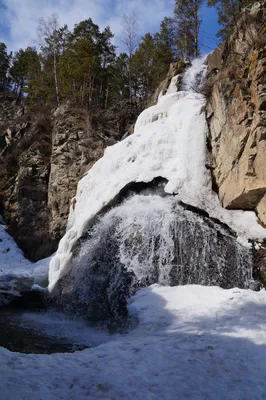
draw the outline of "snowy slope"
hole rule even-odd
[[[14,273],[15,274],[22,274],[27,273],[26,271],[32,269],[32,263],[25,259],[23,252],[19,249],[14,240],[6,231],[6,227],[0,224],[0,274]]]
[[[32,263],[24,257],[23,253],[19,248],[12,237],[7,232],[5,226],[0,225],[0,305],[13,296],[19,296],[21,291],[30,290],[34,284],[43,285],[47,282],[49,263],[51,258],[44,259],[36,263]]]
[[[96,347],[72,354],[36,355],[21,355],[0,348],[0,366],[1,370],[0,393],[0,400],[55,400],[64,399],[81,400],[86,399],[97,400],[171,400],[175,399],[246,400],[265,400],[266,388],[265,372],[266,366],[266,324],[265,320],[266,304],[266,291],[257,292],[235,289],[225,290],[215,287],[188,286],[171,288],[154,285],[138,292],[129,307],[131,312],[139,317],[140,324],[132,333]]]
[[[132,182],[149,182],[158,177],[162,177],[168,180],[165,191],[171,194],[176,194],[177,199],[205,210],[212,216],[226,223],[238,233],[240,243],[248,245],[247,238],[260,239],[266,238],[266,230],[257,224],[254,212],[228,211],[222,208],[216,194],[211,193],[211,177],[205,166],[206,138],[206,123],[205,116],[202,110],[205,100],[203,96],[192,91],[191,87],[197,85],[204,75],[206,68],[203,60],[195,60],[184,76],[184,91],[174,92],[176,77],[172,82],[167,93],[159,97],[158,104],[144,111],[137,120],[134,134],[123,141],[106,149],[104,156],[95,164],[79,183],[73,209],[70,214],[66,235],[62,238],[57,252],[50,265],[49,274],[49,289],[52,290],[56,282],[66,272],[71,260],[71,249],[86,228],[93,217],[106,205],[128,184]]]

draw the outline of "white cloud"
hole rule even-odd
[[[159,29],[159,25],[164,16],[171,16],[174,6],[174,0],[1,0],[6,8],[0,17],[0,23],[9,29],[9,36],[2,39],[7,45],[9,50],[15,50],[33,45],[36,37],[36,30],[39,18],[47,18],[54,13],[58,15],[60,25],[67,24],[71,30],[75,24],[90,17],[102,30],[105,26],[110,25],[111,29],[116,36],[115,41],[116,46],[120,44],[119,36],[121,35],[122,29],[121,15],[124,13],[134,13],[138,21],[139,35],[143,35],[147,32],[154,32]]]

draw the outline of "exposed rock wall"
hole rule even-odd
[[[91,115],[86,111],[74,108],[71,104],[65,104],[54,112],[45,116],[41,114],[35,117],[25,116],[23,107],[17,105],[13,95],[0,96],[0,212],[3,216],[11,234],[25,253],[27,257],[34,261],[47,256],[56,250],[58,242],[65,232],[71,199],[75,196],[77,184],[84,173],[103,155],[104,149],[122,138],[126,132],[131,133],[130,126],[134,123],[139,112],[138,108],[129,104],[122,104],[113,109],[100,111]]]
[[[17,99],[16,95],[3,93],[0,93],[0,105],[1,103],[0,112],[0,124],[4,123],[9,122],[19,116],[23,115],[24,111],[24,109],[23,105],[19,105]]]
[[[51,168],[48,193],[48,204],[50,211],[50,234],[57,242],[64,235],[66,227],[71,202],[76,193],[77,184],[85,172],[89,170],[96,161],[101,158],[106,147],[112,145],[122,138],[136,118],[138,114],[138,109],[125,104],[120,108],[105,111],[100,111],[91,118],[84,110],[72,108],[70,104],[67,104],[58,108],[54,114],[54,124],[52,134],[52,145]]]
[[[266,37],[265,33],[266,19],[266,2],[262,1],[254,6],[251,11],[244,12],[237,26],[227,42],[209,58],[210,76],[208,84],[212,87],[207,107],[207,117],[209,125],[209,143],[212,153],[212,166],[214,180],[224,207],[232,209],[256,210],[261,221],[266,224],[266,91]]]
[[[157,103],[158,98],[161,93],[165,94],[173,77],[177,75],[181,75],[189,64],[189,62],[177,61],[179,62],[174,62],[170,64],[170,67],[166,77],[159,85],[154,94],[148,102],[146,106],[146,108],[147,108]],[[179,82],[177,80],[177,84],[183,82],[181,78]]]
[[[24,251],[27,257],[34,261],[47,256],[56,249],[56,245],[51,239],[49,233],[49,211],[47,205],[47,200],[48,184],[50,169],[51,145],[51,126],[48,119],[33,122],[25,117],[23,121],[19,124],[17,121],[10,125],[5,136],[7,144],[1,154],[0,167],[0,202],[5,221],[8,225],[9,231],[16,240],[19,245]]]
[[[106,146],[104,140],[94,135],[89,121],[86,114],[81,110],[77,110],[67,107],[61,106],[55,113],[55,119],[52,134],[52,145],[51,168],[48,193],[48,204],[50,211],[50,233],[57,241],[61,238],[65,231],[71,199],[75,196],[77,183],[82,176],[93,164],[97,160],[101,157]]]

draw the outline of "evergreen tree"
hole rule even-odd
[[[94,82],[99,64],[97,62],[97,49],[91,37],[81,39],[72,41],[63,55],[60,61],[60,75],[62,82],[62,94],[64,98],[72,98],[83,107],[86,103],[89,109],[94,92]]]
[[[168,69],[170,64],[174,59],[174,54],[176,53],[174,31],[172,21],[170,18],[165,18],[161,23],[160,27],[160,31],[154,35],[154,42],[155,46],[154,51],[154,75],[153,79],[156,86],[162,80],[166,73]]]
[[[6,46],[4,43],[0,43],[0,91],[3,91],[8,90],[9,86],[9,80],[8,75],[7,77],[10,61],[11,55],[8,55]]]
[[[138,48],[134,54],[132,58],[132,81],[135,83],[132,85],[134,97],[140,100],[146,99],[151,92],[152,88],[153,88],[154,70],[155,43],[154,39],[150,33],[147,33],[142,39],[140,43]]]
[[[100,45],[100,64],[101,66],[99,78],[99,88],[98,92],[99,96],[99,105],[104,106],[106,109],[110,100],[111,100],[110,95],[111,87],[111,83],[113,78],[114,68],[116,56],[115,51],[116,49],[114,45],[112,45],[111,41],[114,36],[109,26],[107,26],[101,34]]]
[[[111,72],[110,88],[109,99],[110,103],[115,102],[121,100],[126,100],[130,99],[130,90],[128,74],[129,72],[129,57],[127,53],[122,53],[116,57],[114,64],[110,72]]]
[[[173,20],[167,17],[163,20],[160,27],[160,31],[153,35],[149,33],[144,36],[138,48],[136,40],[135,21],[128,20],[128,54],[123,53],[116,57],[116,49],[112,42],[113,34],[108,26],[102,31],[90,18],[75,25],[73,31],[69,32],[67,25],[59,28],[57,18],[54,14],[47,20],[39,20],[39,33],[40,53],[31,47],[17,51],[14,56],[10,67],[5,44],[0,44],[0,64],[1,68],[0,83],[2,88],[4,83],[11,81],[11,87],[17,95],[27,94],[27,106],[30,111],[34,112],[41,107],[54,108],[60,101],[70,100],[83,108],[109,108],[114,102],[128,100],[137,103],[147,99],[164,76],[176,53],[175,32]]]
[[[132,81],[134,92],[135,99],[145,100],[156,88],[161,81],[165,76],[169,68],[170,63],[174,61],[176,52],[175,35],[173,20],[165,17],[160,26],[160,31],[154,34],[153,36],[149,33],[144,36],[132,58],[132,62],[133,72]]]
[[[30,54],[30,60],[28,64],[27,77],[23,87],[22,91],[27,94],[27,107],[30,112],[34,113],[39,110],[48,107],[54,107],[55,98],[54,93],[54,88],[53,71],[52,64],[45,59],[38,52],[33,50]]]
[[[242,9],[247,6],[253,4],[256,0],[208,0],[208,7],[215,7],[217,11],[218,17],[218,21],[221,27],[216,36],[222,39],[222,40],[226,38],[232,26],[234,26],[237,22],[238,16]]]
[[[177,44],[178,50],[180,57],[184,60],[198,57],[200,53],[199,38],[200,26],[201,24],[200,9],[203,3],[203,0],[176,0],[175,9],[174,11],[175,19],[178,25],[177,28]]]
[[[14,54],[12,61],[12,65],[9,71],[10,78],[12,82],[13,87],[13,91],[20,97],[22,96],[22,92],[27,90],[30,72],[38,56],[36,49],[29,46],[26,50],[21,49]]]
[[[60,68],[60,78],[62,89],[62,94],[64,98],[71,98],[84,107],[89,108],[97,106],[100,107],[106,107],[110,89],[109,85],[111,80],[110,73],[115,60],[115,47],[110,43],[113,35],[109,27],[107,27],[101,32],[98,25],[94,24],[92,20],[88,19],[77,24],[69,37],[68,45],[60,60],[59,66]]]

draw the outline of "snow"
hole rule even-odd
[[[13,273],[19,274],[24,273],[27,269],[31,269],[32,264],[24,257],[23,253],[16,244],[14,240],[7,232],[5,226],[1,225],[0,226],[0,274]]]
[[[36,263],[32,263],[24,257],[23,252],[19,248],[12,237],[8,234],[4,225],[0,225],[0,305],[4,302],[5,304],[6,295],[15,296],[19,296],[21,290],[30,290],[36,284],[35,288],[41,286],[46,286],[48,279],[48,270],[51,257],[47,258]]]
[[[265,399],[266,387],[265,377],[266,359],[266,324],[265,320],[266,302],[266,290],[258,292],[235,289],[226,290],[216,287],[205,287],[192,285],[169,288],[153,285],[138,292],[132,299],[128,310],[139,318],[139,325],[127,335],[114,337],[108,342],[93,348],[70,354],[36,355],[23,355],[0,348],[0,366],[1,370],[0,399],[7,400],[56,400],[60,399],[139,400],[147,399],[156,400],[188,399],[239,400],[254,400]]]
[[[94,347],[111,340],[110,338],[119,337],[119,334],[115,335],[112,335],[96,326],[91,326],[83,319],[74,315],[68,315],[62,312],[51,310],[41,312],[27,311],[19,316],[15,315],[17,320],[19,317],[19,326],[38,332],[45,337],[56,339],[56,342],[66,343],[73,343],[73,346],[77,346]]]
[[[52,290],[59,278],[65,274],[70,266],[73,246],[92,220],[94,216],[113,200],[126,185],[133,182],[149,182],[158,177],[162,177],[168,180],[165,191],[170,194],[175,194],[177,199],[207,211],[212,216],[227,224],[238,233],[238,241],[244,245],[249,246],[248,239],[263,240],[266,236],[266,230],[258,224],[255,212],[227,211],[222,208],[217,196],[211,189],[211,176],[205,166],[206,150],[206,138],[207,126],[202,107],[205,103],[204,97],[190,89],[202,81],[206,68],[204,64],[204,59],[195,60],[184,76],[184,91],[174,92],[178,77],[174,77],[167,93],[163,96],[159,96],[158,103],[141,113],[136,123],[134,134],[122,141],[106,149],[104,155],[79,182],[76,197],[71,209],[68,224],[68,230],[60,242],[58,250],[50,265],[49,272],[49,290]]]
[[[138,319],[138,325],[126,335],[111,335],[92,329],[79,322],[61,318],[59,314],[39,315],[25,314],[24,318],[31,326],[47,332],[52,330],[57,337],[79,338],[82,343],[90,343],[96,347],[73,353],[46,355],[13,353],[0,347],[0,400],[56,400],[60,399],[127,400],[170,400],[175,399],[254,400],[265,399],[266,387],[265,375],[266,363],[266,292],[235,289],[226,290],[216,287],[207,287],[192,285],[173,287],[154,285],[137,292],[128,306],[130,314]],[[178,93],[174,92],[176,79],[167,93],[159,98],[158,104],[143,112],[137,122],[134,135],[107,149],[103,158],[97,162],[79,183],[76,198],[69,220],[67,233],[61,241],[58,252],[51,260],[49,275],[51,290],[59,277],[66,272],[71,256],[72,247],[96,214],[115,197],[130,182],[149,182],[159,176],[169,180],[164,191],[175,195],[177,199],[204,209],[211,215],[230,225],[239,235],[239,241],[246,245],[248,237],[260,239],[265,238],[265,230],[257,224],[255,214],[250,212],[228,211],[222,208],[216,195],[211,192],[211,178],[205,167],[206,120],[201,110],[205,98],[187,89]],[[43,284],[47,270],[48,259],[35,265],[28,262],[4,229],[0,227],[0,282],[8,276],[28,278],[37,285]],[[185,83],[191,85],[200,65],[195,64],[185,78]]]

